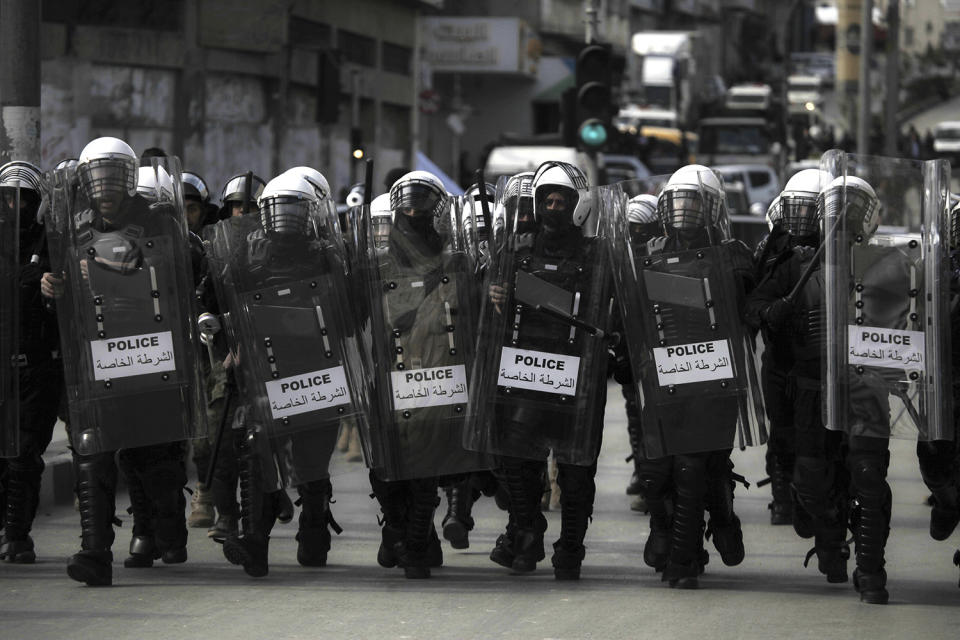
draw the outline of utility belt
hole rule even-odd
[[[22,368],[47,362],[56,361],[60,360],[61,356],[59,350],[46,351],[42,350],[37,350],[24,353],[20,353],[15,356],[17,367]]]

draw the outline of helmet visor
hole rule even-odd
[[[261,210],[261,224],[266,232],[275,234],[308,236],[310,229],[311,204],[308,200],[291,196],[277,196],[264,200]]]

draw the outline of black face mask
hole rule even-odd
[[[425,235],[433,231],[433,220],[431,215],[422,215],[408,216],[404,214],[399,214],[398,217],[403,219],[409,229],[421,235]]]

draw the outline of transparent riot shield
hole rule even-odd
[[[371,216],[370,206],[360,208],[360,252],[358,256],[358,275],[366,293],[364,304],[369,317],[360,325],[368,330],[365,346],[375,402],[371,402],[374,415],[364,442],[369,463],[386,481],[461,473],[490,468],[486,457],[463,448],[462,436],[471,390],[470,374],[474,358],[477,311],[473,273],[463,245],[458,210],[448,202],[429,219],[413,220],[402,210],[394,209],[391,216]]]
[[[19,347],[19,237],[20,189],[3,187],[0,205],[0,422],[0,457],[12,457],[18,454],[19,414],[19,379],[17,358]]]
[[[838,177],[821,195],[825,251],[827,352],[822,364],[826,427],[856,436],[885,438],[898,437],[936,440],[953,438],[953,409],[949,375],[951,347],[949,305],[949,164],[942,160],[925,162],[846,154],[836,151],[824,155],[821,166]]]
[[[469,448],[497,455],[544,460],[551,448],[559,462],[588,465],[596,460],[605,398],[608,328],[612,304],[604,220],[610,213],[612,188],[577,189],[577,205],[593,207],[583,226],[557,236],[527,217],[524,198],[531,198],[516,181],[499,183],[494,234],[483,292],[474,393],[471,397],[471,422],[464,439]]]
[[[623,323],[622,329],[642,410],[642,451],[647,458],[759,445],[766,441],[766,426],[753,341],[741,322],[742,289],[734,277],[734,251],[748,251],[729,238],[723,224],[714,224],[700,231],[696,241],[685,244],[668,235],[652,240],[644,249],[632,245],[626,212],[628,198],[650,185],[638,185],[630,182],[619,185],[621,192],[608,222],[613,278]],[[697,199],[695,192],[673,196]]]
[[[207,229],[208,263],[227,326],[228,341],[235,360],[238,385],[246,406],[245,427],[258,426],[264,437],[271,442],[286,476],[300,478],[300,483],[326,476],[341,418],[363,419],[366,400],[357,336],[349,314],[348,274],[342,238],[326,211],[311,210],[308,233],[285,234],[264,232],[260,213],[227,219]]]
[[[85,454],[201,437],[206,433],[205,405],[197,358],[200,346],[192,308],[194,280],[182,200],[179,159],[171,157],[152,159],[157,187],[149,197],[117,186],[119,203],[110,215],[102,214],[76,170],[67,168],[55,171],[47,231],[53,269],[63,280],[62,292],[55,301],[61,333],[73,448]]]

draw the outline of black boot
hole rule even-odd
[[[948,539],[960,522],[960,501],[958,501],[958,488],[956,484],[949,485],[933,488],[932,493],[933,503],[931,512],[930,529],[930,535],[934,540],[941,541]]]
[[[890,513],[892,497],[886,479],[888,452],[850,454],[850,469],[860,514],[854,532],[856,547],[856,568],[853,581],[855,589],[860,593],[861,601],[873,604],[887,604],[889,597],[886,587],[885,555],[885,546],[889,531]]]
[[[231,429],[223,437],[211,486],[214,503],[217,513],[217,519],[213,526],[208,531],[207,535],[218,543],[222,543],[227,537],[239,535],[240,508],[237,499],[237,491],[239,475],[238,461],[242,438],[242,430]]]
[[[511,567],[514,572],[525,573],[534,571],[537,563],[545,558],[543,537],[546,529],[546,520],[539,508],[546,468],[545,464],[517,459],[507,459],[503,464],[501,483],[509,495],[510,511],[515,528],[509,542],[509,551],[513,555]]]
[[[734,483],[733,463],[729,458],[729,452],[713,452],[708,456],[707,469],[707,479],[705,499],[705,507],[710,516],[706,531],[707,540],[711,538],[725,565],[730,566],[737,566],[743,561],[745,554],[741,524],[733,509]]]
[[[332,486],[329,478],[302,484],[297,487],[300,498],[298,502],[302,508],[299,520],[299,528],[296,538],[298,542],[297,560],[302,566],[313,567],[321,567],[326,565],[331,542],[330,527],[339,535],[343,531],[333,517],[330,508],[332,500]]]
[[[668,561],[671,543],[672,515],[672,476],[673,458],[643,459],[639,465],[642,491],[650,517],[649,521],[650,533],[644,547],[644,562],[659,573],[664,569]]]
[[[448,540],[454,549],[465,549],[469,547],[469,532],[474,528],[474,521],[471,515],[472,507],[475,500],[474,491],[471,485],[471,479],[468,475],[465,479],[445,487],[448,505],[448,510],[442,522],[443,537]]]
[[[269,570],[268,559],[269,536],[275,520],[280,498],[272,493],[266,493],[263,488],[263,476],[258,441],[260,435],[251,429],[243,438],[241,449],[240,478],[241,518],[243,529],[243,534],[226,538],[223,544],[224,556],[233,564],[242,565],[246,573],[252,577],[262,577],[267,575]]]
[[[9,459],[6,483],[6,499],[3,537],[0,543],[0,558],[11,563],[33,564],[36,558],[33,541],[29,534],[37,510],[41,475],[44,466],[40,458],[38,470],[32,460],[25,460],[21,458]]]
[[[411,479],[407,483],[409,488],[406,530],[403,541],[397,546],[397,564],[403,568],[406,577],[410,579],[429,578],[431,574],[429,553],[431,544],[431,534],[435,535],[434,514],[440,500],[437,494],[437,479]]]
[[[186,505],[185,491],[187,479],[183,458],[184,450],[181,443],[173,443],[143,449],[149,457],[138,470],[146,494],[150,497],[155,518],[154,539],[162,561],[166,564],[177,564],[187,561],[187,542],[188,532],[185,513]]]
[[[515,556],[513,549],[514,540],[516,533],[516,526],[512,514],[508,511],[508,522],[504,533],[500,535],[496,541],[495,546],[489,556],[492,561],[508,569],[512,568],[513,561]]]
[[[676,496],[672,521],[671,547],[668,561],[663,571],[662,580],[669,582],[671,587],[690,589],[698,588],[698,577],[702,572],[702,548],[704,525],[705,462],[705,457],[698,455],[676,456],[674,467],[674,482],[676,489]]]
[[[127,511],[133,518],[132,535],[129,548],[129,555],[124,561],[124,568],[148,568],[153,566],[154,560],[159,559],[161,554],[155,543],[154,534],[154,516],[152,508],[152,503],[144,490],[143,484],[131,459],[124,451],[119,454],[119,466],[128,487],[130,506]]]
[[[776,452],[768,448],[766,455],[766,470],[770,479],[772,500],[767,506],[770,511],[770,521],[772,525],[786,525],[793,524],[794,507],[791,486],[791,480],[793,476],[793,470],[794,456],[781,452]]]
[[[840,583],[848,581],[847,564],[849,549],[845,539],[847,518],[846,495],[837,488],[844,480],[838,480],[837,464],[822,458],[802,456],[796,458],[794,473],[793,491],[795,508],[794,513],[794,529],[803,537],[814,537],[815,545],[803,562],[806,567],[812,555],[816,554],[818,561],[818,569],[830,583]]]
[[[381,480],[372,469],[369,475],[372,491],[371,498],[376,498],[380,506],[383,516],[377,520],[381,528],[381,542],[377,556],[378,564],[385,568],[391,568],[397,566],[396,546],[402,542],[406,530],[407,508],[407,501],[404,489],[404,482],[390,482]]]
[[[579,580],[582,562],[585,556],[585,548],[583,544],[589,521],[592,515],[595,492],[594,475],[597,467],[588,467],[560,464],[559,468],[558,483],[561,488],[561,530],[560,537],[554,544],[554,553],[551,560],[554,570],[555,578],[559,580]]]
[[[640,466],[643,458],[640,449],[640,417],[635,394],[628,395],[625,391],[627,418],[627,429],[631,453],[625,461],[633,463],[634,468],[629,485],[626,490],[626,495],[640,495],[642,491],[641,472]]]
[[[114,538],[116,470],[113,460],[113,452],[88,456],[74,455],[75,478],[77,482],[75,490],[78,498],[81,518],[81,550],[68,560],[67,571],[69,577],[90,586],[106,586],[112,584],[112,553],[111,548]]]

